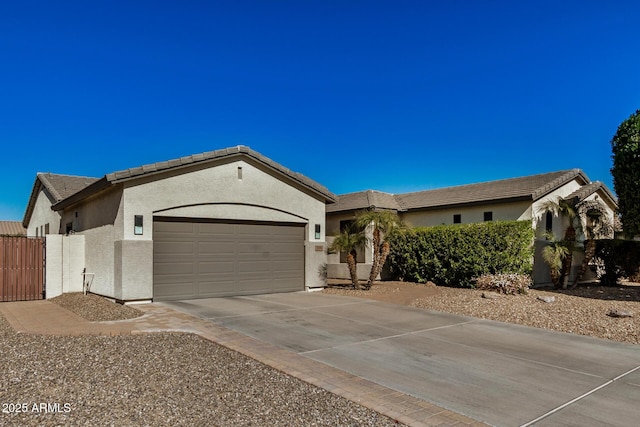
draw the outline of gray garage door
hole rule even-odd
[[[222,223],[154,220],[153,236],[154,254],[154,300],[170,300],[297,291],[304,290],[304,226],[285,224]]]

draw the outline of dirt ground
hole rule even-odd
[[[436,296],[440,294],[440,289],[430,282],[426,284],[422,284],[396,281],[390,281],[376,282],[371,289],[367,291],[350,289],[351,285],[350,281],[331,279],[328,282],[329,287],[322,292],[333,293],[344,295],[348,295],[390,303],[410,306],[413,301],[420,298],[427,298]]]
[[[471,289],[439,287],[432,283],[422,284],[403,282],[376,282],[369,291],[351,289],[349,281],[331,281],[324,293],[357,297],[426,309],[536,327],[636,344],[640,344],[640,284],[628,282],[609,287],[596,284],[581,285],[574,289],[561,290],[551,289],[530,289],[526,295],[506,295]],[[611,316],[612,312],[624,313],[630,316],[623,318]]]

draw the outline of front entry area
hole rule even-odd
[[[159,301],[299,291],[304,290],[304,242],[305,224],[238,222],[216,222],[192,219],[155,218],[153,226],[153,282],[154,300]]]

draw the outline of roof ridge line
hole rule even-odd
[[[588,185],[589,180],[581,169],[577,168],[572,169],[568,170],[562,175],[553,180],[538,188],[532,192],[532,196],[533,200],[536,200],[549,192],[565,183],[574,178],[580,175],[583,175]]]
[[[56,200],[56,201],[60,201],[62,198],[61,194],[59,193],[51,183],[47,177],[45,172],[44,174],[37,174],[38,179],[41,181],[44,186],[52,195]],[[51,175],[50,172],[49,175]]]

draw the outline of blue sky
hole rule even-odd
[[[3,2],[0,8],[0,130],[2,149],[0,219],[21,220],[37,171],[101,177],[113,171],[235,145],[247,145],[287,167],[315,179],[337,194],[367,189],[402,192],[527,175],[579,167],[593,180],[602,180],[612,189],[610,140],[620,123],[640,107],[640,50],[637,32],[640,2],[634,1],[352,1],[180,1],[36,2]]]

